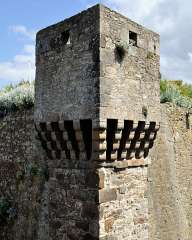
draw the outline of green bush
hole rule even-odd
[[[34,82],[24,81],[24,80],[14,86],[11,84],[0,90],[0,116],[5,116],[7,113],[18,110],[28,109],[34,106]],[[192,85],[190,84],[183,83],[183,81],[179,80],[163,80],[163,78],[160,82],[160,90],[161,96],[160,94],[161,103],[169,102],[173,102],[179,106],[188,108],[192,108]],[[119,47],[122,48],[121,44]]]
[[[4,115],[10,112],[23,109],[27,109],[31,108],[34,104],[34,85],[33,83],[25,82],[24,81],[13,87],[14,86],[10,85],[7,87],[6,87],[0,91],[0,111],[1,115]]]
[[[192,108],[192,85],[188,84],[182,84],[184,83],[180,80],[175,81],[161,80],[160,83],[160,90],[161,96],[160,94],[161,103],[170,102],[174,103],[179,106],[182,107],[188,108]]]

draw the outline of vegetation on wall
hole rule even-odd
[[[33,82],[25,81],[21,81],[21,82],[14,86],[11,84],[5,87],[1,90],[0,91],[0,116],[5,116],[7,113],[12,112],[18,110],[28,109],[34,106],[34,80]],[[192,108],[192,85],[190,84],[185,83],[181,80],[163,80],[163,78],[160,82],[160,93],[161,103],[170,102],[174,103],[179,106],[188,108]]]
[[[13,85],[9,85],[7,86],[1,90],[0,91],[0,114],[1,116],[5,116],[7,113],[12,112],[18,110],[27,109],[31,108],[34,104],[34,82],[25,81],[21,81],[20,83],[14,86]]]
[[[192,85],[190,84],[183,83],[183,81],[181,80],[173,80],[175,81],[167,80],[161,80],[160,83],[161,102],[161,103],[170,102],[171,102],[181,107],[190,108],[192,108]]]

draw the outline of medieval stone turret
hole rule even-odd
[[[150,157],[150,150],[153,146],[159,127],[159,35],[145,28],[117,13],[101,5],[96,5],[88,10],[40,31],[37,35],[36,50],[36,84],[35,123],[37,132],[48,161],[50,176],[49,223],[51,240],[76,239],[80,240],[105,239],[148,239],[148,204],[146,192],[147,186],[147,168]]]

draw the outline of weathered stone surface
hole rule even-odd
[[[109,189],[99,190],[99,203],[103,203],[107,202],[114,201],[117,199],[117,195],[115,187],[114,189]]]
[[[191,183],[192,179],[192,136],[191,130],[186,128],[186,113],[188,109],[177,107],[172,104],[163,104],[161,108],[162,124],[158,139],[151,154],[152,158],[152,164],[149,170],[149,192],[148,192],[150,216],[150,239],[159,240],[168,240],[182,239],[191,240],[192,232],[191,226],[192,222],[192,214],[191,201],[192,187]]]
[[[1,131],[0,133],[1,139],[0,144],[2,149],[1,154],[0,166],[1,172],[1,190],[9,196],[11,192],[15,202],[18,204],[18,216],[15,220],[13,225],[9,225],[4,228],[0,227],[0,236],[2,240],[12,240],[31,239],[46,240],[51,239],[48,233],[52,230],[48,226],[53,225],[55,230],[53,232],[56,239],[68,239],[76,237],[76,239],[96,239],[100,233],[100,239],[114,240],[119,239],[127,239],[174,240],[178,238],[182,239],[191,240],[191,186],[192,175],[191,174],[192,167],[191,162],[191,146],[192,140],[191,130],[186,128],[186,110],[170,105],[162,105],[162,126],[161,131],[153,150],[151,154],[152,163],[148,177],[146,167],[140,168],[134,168],[118,171],[112,169],[104,168],[100,169],[105,176],[103,189],[110,188],[117,188],[117,198],[115,201],[102,203],[98,208],[99,221],[90,221],[91,216],[96,216],[95,213],[88,212],[89,207],[93,211],[91,205],[98,206],[93,204],[96,196],[93,187],[85,192],[86,181],[89,171],[82,170],[56,169],[50,165],[53,176],[43,189],[42,182],[35,177],[29,181],[29,179],[25,179],[18,184],[13,177],[15,174],[13,165],[4,165],[5,162],[16,165],[21,162],[25,162],[30,165],[33,150],[31,139],[33,135],[33,112],[29,111],[12,114],[0,120]],[[84,207],[83,203],[89,202],[90,200],[92,204],[88,206],[83,218],[81,216]],[[49,218],[49,211],[50,207],[54,212],[50,215],[55,217],[52,223]],[[16,141],[14,144],[13,151],[10,150],[12,136]],[[149,198],[149,213],[149,217],[147,204]],[[47,205],[48,199],[51,200],[49,207]],[[69,216],[73,216],[73,221],[69,220]],[[39,161],[39,151],[36,157]],[[150,187],[147,191],[147,181]],[[9,185],[5,184],[9,178]],[[25,146],[24,150],[20,151]]]
[[[40,137],[42,145],[46,151],[49,158],[48,162],[51,173],[49,209],[50,233],[50,240],[73,239],[115,239],[119,240],[134,239],[141,240],[148,238],[148,207],[146,195],[147,189],[147,157],[156,137],[159,125],[159,35],[139,25],[119,14],[101,5],[96,5],[88,10],[57,24],[42,30],[37,34],[36,65],[36,95],[35,114],[36,128]],[[85,220],[85,229],[81,226]],[[86,222],[89,221],[89,230]],[[85,123],[86,118],[90,122]]]
[[[34,132],[33,109],[29,110],[11,113],[0,119],[0,199],[7,199],[11,205],[11,212],[13,219],[2,225],[2,220],[0,216],[0,239],[7,240],[36,239],[41,236],[42,226],[43,223],[43,236],[47,237],[47,205],[48,201],[47,196],[47,187],[44,185],[45,181],[43,174],[41,176],[37,176],[40,169],[44,170],[44,160],[40,157],[41,145],[39,150],[37,142],[36,148],[34,144],[35,139]],[[36,153],[39,153],[38,159]],[[43,240],[46,238],[38,238]]]
[[[57,121],[65,119],[75,120],[84,119],[89,119],[102,121],[108,118],[115,119],[129,119],[137,121],[141,120],[148,121],[155,121],[159,122],[159,35],[137,24],[123,16],[101,5],[97,5],[83,12],[64,21],[42,30],[37,34],[36,77],[36,97],[35,120],[42,121]],[[125,53],[121,62],[118,61],[117,50],[118,45],[122,47]],[[132,45],[131,35],[136,36],[136,45]],[[146,116],[142,115],[144,107],[146,110]],[[64,41],[68,37],[68,42]]]
[[[3,166],[0,172],[0,177],[10,180],[17,200],[19,215],[10,237],[15,240],[27,239],[32,240],[93,240],[104,239],[109,240],[148,239],[148,210],[147,187],[148,183],[146,157],[153,145],[159,125],[159,35],[137,24],[117,13],[101,5],[97,5],[64,21],[42,30],[37,34],[36,55],[36,82],[35,123],[38,137],[32,141],[29,137],[33,136],[32,129],[33,120],[26,127],[26,120],[21,114],[21,120],[17,119],[13,128],[9,124],[10,134],[2,130],[2,138],[6,141],[1,143],[0,149],[10,151],[6,156],[0,152]],[[26,157],[28,162],[32,163],[34,159],[37,166],[47,163],[49,171],[49,181],[45,185],[41,176],[42,172],[38,172],[36,168],[30,165],[30,181],[25,185],[15,183],[15,162],[20,158],[23,162]],[[2,238],[8,240],[9,234],[7,230],[3,232]],[[12,169],[3,162],[8,161],[13,163]],[[33,142],[39,148],[32,150]],[[24,126],[18,127],[24,122]]]
[[[150,120],[159,122],[159,53],[159,35],[146,29],[121,15],[101,5],[100,10],[100,30],[101,34],[100,53],[100,118],[104,119],[108,118],[125,120],[123,119],[146,120],[141,110],[144,106],[147,110],[147,120]],[[118,57],[116,53],[117,46],[123,47],[125,54],[122,60],[118,62]],[[137,41],[136,46],[132,46],[130,31],[136,34]],[[149,52],[151,57],[149,59]]]
[[[105,187],[105,173],[103,169],[99,169],[97,173],[99,178],[99,188],[102,189]]]

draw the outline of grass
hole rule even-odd
[[[160,93],[161,103],[170,102],[171,102],[181,107],[190,108],[192,108],[192,85],[190,84],[183,83],[183,81],[179,80],[161,80],[160,83]]]

